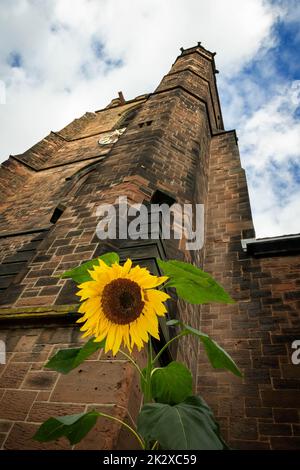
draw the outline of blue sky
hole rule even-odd
[[[0,0],[0,102],[3,97],[3,88],[5,84],[5,104],[0,104],[0,161],[4,161],[10,154],[21,153],[53,130],[57,130],[85,112],[103,108],[121,89],[127,99],[155,89],[164,74],[168,72],[181,46],[190,47],[200,40],[207,49],[217,52],[216,61],[220,73],[217,77],[225,125],[226,129],[237,128],[242,164],[246,171],[256,232],[258,237],[300,232],[300,4],[297,0],[166,0],[15,0]]]

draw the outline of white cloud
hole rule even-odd
[[[299,233],[300,207],[300,191],[299,187],[292,190],[288,189],[288,194],[284,205],[281,204],[280,198],[276,194],[276,189],[272,186],[271,175],[263,174],[257,185],[254,184],[250,186],[250,195],[253,207],[255,208],[254,213],[254,221],[256,229],[256,234],[257,238],[276,236],[287,234]]]
[[[9,153],[19,153],[27,149],[51,130],[57,130],[85,112],[104,107],[122,89],[126,97],[131,98],[142,93],[153,91],[178,54],[180,46],[189,47],[201,39],[206,48],[218,51],[218,65],[226,71],[235,70],[257,51],[261,43],[268,34],[274,18],[274,13],[265,7],[263,0],[243,0],[242,10],[239,0],[190,0],[187,7],[186,0],[132,0],[128,2],[121,0],[46,0],[42,2],[26,0],[4,1],[0,3],[0,73],[7,86],[7,104],[0,106],[1,141],[0,146],[0,161],[5,159]],[[121,68],[113,70],[107,75],[103,63],[95,57],[90,43],[95,38],[105,44],[105,53],[113,59],[123,59],[124,64]],[[8,55],[14,51],[21,54],[23,69],[11,68],[7,62]],[[83,64],[88,64],[89,81],[82,72]]]
[[[296,171],[300,171],[300,120],[295,117],[295,113],[300,107],[300,81],[295,81],[288,85],[279,87],[275,95],[250,117],[246,117],[241,120],[239,133],[241,158],[243,165],[247,171],[250,196],[257,236],[261,237],[300,232],[300,195],[299,174],[297,180]]]
[[[241,152],[245,151],[245,164],[249,167],[253,167],[257,170],[269,165],[271,161],[278,163],[284,163],[288,164],[289,160],[299,160],[300,142],[300,120],[295,118],[294,114],[300,106],[300,80],[293,82],[287,86],[281,86],[271,100],[263,106],[250,117],[244,118],[239,134],[240,136],[240,146]]]

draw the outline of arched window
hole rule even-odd
[[[120,118],[115,125],[113,129],[115,130],[117,129],[124,128],[128,127],[128,126],[137,114],[141,106],[140,104],[136,106],[135,106],[124,112],[122,114]]]

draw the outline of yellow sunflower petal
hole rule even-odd
[[[86,302],[88,301],[85,301],[81,303],[78,309],[79,314],[80,313],[84,313],[86,308]]]
[[[147,320],[147,328],[150,334],[155,337],[157,338],[158,337],[159,338],[158,320],[156,315],[149,310],[151,309],[144,308],[143,313]]]
[[[171,297],[167,294],[163,292],[151,289],[147,290],[145,295],[146,301],[146,305],[154,309],[157,315],[160,316],[164,316],[164,315],[167,311],[167,310],[166,306],[161,302]]]
[[[113,349],[116,337],[116,326],[115,324],[111,324],[111,326],[109,327],[106,339],[105,348],[105,353],[109,352],[108,351]]]
[[[148,289],[146,292],[148,298],[150,302],[154,302],[158,301],[163,302],[170,298],[170,297],[171,296],[166,293],[165,292],[154,289]]]
[[[143,342],[139,336],[135,324],[135,322],[134,322],[130,324],[130,328],[131,344],[132,349],[136,343],[139,350],[143,347]]]
[[[114,345],[113,346],[112,351],[113,355],[116,355],[120,348],[123,337],[123,325],[118,325],[116,328]]]
[[[96,331],[95,337],[96,337],[95,341],[98,342],[99,342],[106,338],[108,332],[109,326],[107,325],[108,326],[103,326],[103,327],[98,329],[98,334]]]
[[[135,323],[134,327],[139,336],[144,342],[148,342],[148,335],[146,327],[145,329],[145,324],[141,315],[135,322]]]
[[[116,263],[113,263],[111,267],[112,273],[113,274],[115,279],[120,278],[118,277],[122,277],[123,267]]]
[[[129,325],[127,324],[128,325],[124,325],[123,335],[123,339],[124,345],[128,348],[131,353],[132,351],[132,350],[130,342],[129,329]]]
[[[87,331],[84,333],[83,333],[81,337],[84,338],[89,337],[87,336],[92,336],[92,334],[89,330]],[[83,330],[81,329],[80,329],[81,331]]]
[[[88,271],[93,280],[97,282],[102,280],[100,279],[109,271],[110,267],[105,263],[101,260],[99,260],[99,265],[94,265],[92,269]]]
[[[151,275],[147,269],[145,268],[141,268],[137,266],[131,270],[128,276],[128,277],[139,284],[143,289],[153,288],[158,286],[165,282],[168,278],[169,277],[163,276],[159,277],[157,276]]]
[[[79,284],[79,290],[77,294],[81,298],[82,302],[78,310],[81,315],[77,321],[84,336],[94,336],[96,341],[102,341],[105,337],[105,352],[111,350],[114,355],[118,352],[122,344],[131,352],[135,344],[139,350],[149,341],[149,335],[159,339],[159,331],[158,316],[163,316],[166,312],[165,301],[169,298],[168,294],[154,289],[168,279],[166,276],[154,276],[145,268],[138,266],[132,267],[132,261],[128,258],[122,267],[116,262],[110,266],[106,265],[102,260],[89,271],[93,280]],[[126,306],[122,304],[126,291],[129,296],[136,296],[136,302]],[[132,305],[136,305],[137,311],[133,310]],[[128,322],[123,322],[128,315]]]
[[[124,276],[129,273],[130,269],[131,269],[132,263],[131,259],[127,259],[125,263],[124,263],[122,275]]]

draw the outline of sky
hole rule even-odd
[[[53,130],[57,131],[86,112],[104,108],[121,89],[126,99],[153,91],[179,54],[180,47],[193,47],[199,40],[209,51],[216,51],[217,78],[225,128],[237,130],[242,164],[246,171],[257,238],[300,232],[300,0],[69,0],[0,0],[0,162],[6,160],[10,154],[22,153]]]

